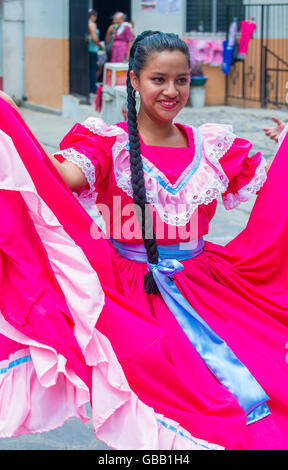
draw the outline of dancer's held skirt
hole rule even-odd
[[[105,237],[96,240],[90,235],[91,219],[75,199],[32,134],[16,111],[1,100],[0,107],[0,199],[1,215],[0,246],[1,250],[0,331],[0,437],[6,437],[49,430],[61,425],[72,415],[86,421],[85,403],[91,402],[94,431],[97,437],[116,449],[212,449],[221,446],[227,449],[288,449],[288,327],[287,323],[288,303],[288,208],[286,186],[288,138],[284,140],[271,167],[267,181],[261,190],[245,230],[225,247],[206,242],[202,254],[183,262],[184,268],[175,278],[176,286],[201,317],[228,345],[237,357],[248,369],[269,397],[268,404],[271,414],[247,426],[245,413],[234,395],[218,381],[205,364],[160,296],[148,296],[143,293],[143,278],[148,269],[145,264],[123,258]]]

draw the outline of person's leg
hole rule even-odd
[[[92,93],[96,93],[97,89],[97,84],[96,86],[97,78],[97,62],[98,56],[97,58],[97,53],[93,52],[90,52],[89,55],[89,60],[90,80],[90,92]]]

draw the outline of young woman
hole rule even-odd
[[[98,57],[98,50],[102,48],[99,37],[100,32],[98,28],[96,23],[98,15],[97,11],[91,10],[88,14],[88,27],[89,37],[88,41],[89,61],[89,66],[90,88],[90,92],[96,94],[97,88],[97,79]]]
[[[288,261],[286,250],[288,213],[285,193],[287,138],[283,142],[267,176],[263,157],[258,153],[250,157],[251,143],[233,135],[231,126],[205,124],[198,129],[173,122],[189,96],[190,64],[187,46],[175,35],[149,31],[137,37],[131,48],[127,83],[128,103],[128,122],[108,127],[99,119],[91,118],[73,127],[60,144],[60,151],[50,158],[76,197],[72,197],[56,171],[31,148],[25,150],[22,123],[17,141],[16,126],[7,121],[7,111],[0,116],[1,129],[11,137],[39,194],[77,248],[82,249],[92,269],[90,284],[81,277],[84,270],[72,251],[54,241],[53,222],[47,231],[54,272],[58,273],[60,258],[66,261],[67,303],[70,284],[74,293],[79,283],[80,298],[98,301],[96,331],[93,313],[79,302],[74,311],[79,324],[109,340],[128,382],[127,388],[145,409],[153,410],[152,419],[167,432],[177,448],[191,444],[193,435],[229,449],[288,449],[286,396],[288,389],[287,347]],[[246,229],[225,247],[204,241],[220,194],[228,210],[257,193],[258,197]],[[99,420],[97,404],[110,404],[111,392],[104,401],[105,386],[96,396],[98,376],[90,373],[102,362],[98,358],[99,345],[80,348],[78,369],[68,347],[72,340],[68,334],[62,337],[61,355],[69,360],[69,368],[88,385],[98,428]],[[105,235],[92,221],[77,202],[91,208],[97,196],[97,205],[105,222]],[[28,319],[33,323],[38,317],[27,317],[21,325],[6,315],[7,328],[23,329],[28,338],[33,337]],[[100,437],[120,446],[113,427],[108,423]],[[52,318],[65,317],[68,326],[75,325],[75,317],[62,308]],[[47,344],[44,325],[37,328],[38,347]],[[130,416],[131,408],[122,407],[115,420]],[[140,92],[140,113],[136,113],[135,92]],[[61,348],[51,335],[54,351]],[[135,424],[133,437],[137,441],[139,429]],[[111,376],[100,366],[104,379]],[[81,341],[75,330],[76,343],[82,345]],[[124,447],[129,438],[123,431]],[[60,334],[57,323],[52,332]],[[134,422],[141,423],[140,412]],[[35,216],[40,215],[46,215],[38,209]],[[98,283],[92,275],[96,271]],[[105,366],[110,363],[106,355]]]

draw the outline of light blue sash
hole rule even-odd
[[[186,335],[207,366],[219,381],[223,385],[235,396],[247,416],[247,425],[257,421],[269,415],[270,411],[266,403],[269,398],[249,371],[238,359],[228,346],[207,324],[198,314],[182,295],[175,284],[172,276],[185,267],[178,261],[192,258],[203,252],[204,242],[202,237],[199,240],[175,245],[158,245],[159,257],[159,263],[155,265],[148,264],[162,297],[169,309],[173,314]],[[121,256],[131,260],[148,263],[144,244],[137,244],[127,243],[111,240]]]

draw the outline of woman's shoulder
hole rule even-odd
[[[119,122],[115,125],[118,127],[123,131],[128,134],[128,122],[126,121],[121,121],[123,122]]]
[[[90,30],[94,30],[94,32],[97,28],[96,23],[92,21],[89,21],[88,24],[88,26]]]
[[[108,126],[102,118],[93,117],[89,117],[82,122],[79,122],[74,125],[64,137],[60,144],[60,149],[76,146],[79,149],[85,150],[86,153],[101,154],[101,153],[110,154],[113,146],[116,140],[123,140],[123,136],[126,143],[127,138],[124,130],[116,125]]]
[[[129,29],[130,31],[132,29],[132,25],[128,22],[125,22],[124,25],[124,27]]]
[[[122,135],[128,131],[125,127],[125,123],[120,123],[108,125],[102,118],[92,116],[85,119],[84,121],[76,123],[71,130],[72,131],[81,129],[82,132],[86,135],[95,136],[95,138],[100,137],[104,138],[115,137],[119,135]]]
[[[206,155],[218,159],[220,158],[228,151],[235,141],[236,137],[232,126],[228,124],[208,123],[199,126],[198,131],[200,135],[203,142],[203,146],[205,150]]]

